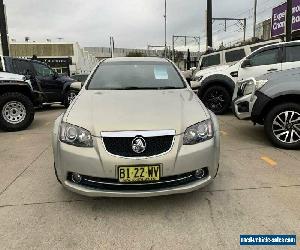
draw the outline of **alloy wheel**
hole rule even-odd
[[[17,124],[23,122],[26,117],[26,109],[24,105],[20,102],[16,101],[9,101],[11,102],[7,102],[3,107],[2,111],[2,115],[5,121],[11,124]]]
[[[224,106],[225,102],[225,97],[223,92],[219,90],[214,90],[216,89],[212,90],[207,94],[206,101],[207,107],[213,111],[221,110]]]
[[[290,144],[299,142],[300,140],[300,113],[299,113],[295,111],[285,111],[278,114],[273,121],[272,128],[273,133],[278,140],[284,143]]]
[[[68,104],[71,104],[75,98],[76,96],[77,95],[73,92],[69,92],[67,98]]]

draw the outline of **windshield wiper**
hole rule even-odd
[[[116,90],[153,90],[158,88],[154,87],[142,87],[128,86],[130,87],[119,88],[113,89]]]

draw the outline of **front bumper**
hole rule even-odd
[[[273,98],[271,98],[259,91],[256,91],[255,95],[257,100],[254,105],[252,111],[251,115],[251,119],[254,123],[263,124],[265,116],[265,112],[267,105],[269,105],[271,103],[272,99]]]
[[[240,97],[234,100],[233,103],[232,108],[233,106],[233,112],[236,117],[241,120],[245,119],[249,119],[251,117],[251,113],[254,105],[257,99],[257,98],[255,95],[251,94]]]
[[[205,186],[212,182],[216,175],[218,170],[220,149],[219,132],[218,124],[215,116],[212,114],[215,128],[215,137],[208,141],[194,145],[182,146],[182,135],[175,136],[174,142],[171,151],[166,154],[155,157],[141,158],[134,158],[116,157],[106,152],[101,138],[94,137],[94,148],[80,148],[65,144],[58,140],[58,131],[61,118],[56,121],[53,136],[53,146],[55,166],[58,178],[61,182],[63,186],[72,191],[87,196],[96,197],[100,196],[119,197],[144,197],[166,195],[190,192]],[[117,182],[117,172],[116,170],[118,166],[151,165],[162,165],[162,178],[170,178],[174,176],[180,176],[202,168],[207,168],[207,175],[202,179],[185,182],[181,182],[177,185],[173,185],[151,188],[142,189],[128,188]],[[70,173],[78,173],[81,175],[90,177],[93,180],[103,178],[106,180],[113,180],[115,185],[119,185],[118,188],[112,188],[108,185],[100,185],[96,186],[77,184],[69,178]]]

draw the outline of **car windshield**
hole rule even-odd
[[[138,62],[106,62],[100,65],[93,76],[88,86],[88,89],[93,90],[124,90],[147,89],[177,89],[186,88],[185,84],[179,74],[173,66],[172,64],[163,62],[159,63],[155,62]]]

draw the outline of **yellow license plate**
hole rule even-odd
[[[156,181],[160,180],[160,166],[133,166],[127,167],[123,166],[118,168],[118,172],[119,182],[125,183],[140,182],[147,182]]]

